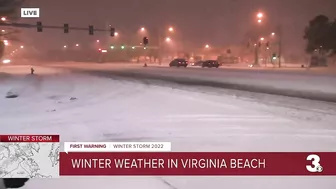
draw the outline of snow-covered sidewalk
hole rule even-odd
[[[336,118],[336,106],[321,102],[310,106],[311,102],[302,100],[303,106],[283,106],[288,98],[264,97],[273,99],[273,104],[266,104],[253,98],[243,99],[229,93],[200,92],[205,89],[187,90],[173,86],[159,86],[122,80],[115,80],[71,73],[54,69],[38,68],[38,75],[26,75],[25,71],[20,72],[17,68],[15,73],[8,69],[1,69],[0,86],[0,130],[2,134],[20,133],[25,134],[60,134],[62,141],[163,141],[172,142],[172,151],[336,151],[336,129],[332,121]],[[234,189],[253,189],[312,188],[332,189],[336,184],[336,179],[324,177],[313,178],[247,177],[234,178],[226,177],[167,177],[163,178],[153,177],[103,177],[101,178],[66,178],[47,180],[32,180],[27,183],[26,189],[92,188],[107,189],[141,188],[148,189],[202,189],[206,188],[217,189],[227,188]],[[9,91],[13,91],[19,94],[19,98],[7,99],[4,95]]]

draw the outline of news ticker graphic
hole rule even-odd
[[[60,143],[60,139],[59,135],[0,135],[0,178],[52,178],[59,177],[59,161]]]
[[[111,153],[105,152],[74,152],[70,153],[60,152],[60,176],[105,176],[109,175],[113,176],[146,176],[161,175],[184,176],[336,176],[336,152],[320,152],[316,153],[296,152],[229,152],[149,152],[115,152]]]
[[[148,176],[162,175],[183,176],[336,176],[336,152],[317,152],[313,153],[303,152],[186,152],[171,152],[172,147],[170,142],[64,142],[64,152],[61,152],[59,135],[0,135],[0,177],[5,178],[55,178],[61,176]]]
[[[64,150],[66,153],[71,152],[167,152],[171,151],[171,143],[169,142],[64,142]]]

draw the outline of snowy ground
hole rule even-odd
[[[107,78],[76,74],[59,70],[47,68],[37,68],[39,75],[26,75],[29,71],[29,67],[0,67],[0,130],[2,134],[20,133],[25,134],[61,134],[61,141],[171,141],[173,151],[336,151],[336,130],[334,122],[336,117],[336,104],[281,97],[201,87],[193,88],[167,84],[155,85],[150,82],[141,82],[126,80],[113,80]],[[105,189],[141,188],[146,189],[220,189],[224,188],[237,189],[279,189],[285,188],[295,189],[300,188],[313,189],[317,188],[332,189],[336,184],[336,179],[330,177],[231,177],[107,177],[93,178],[66,178],[46,180],[30,180],[24,189],[94,188]],[[13,99],[6,99],[5,94],[10,91],[19,93],[19,98]],[[71,101],[72,96],[77,99]]]

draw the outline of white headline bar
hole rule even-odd
[[[169,142],[65,142],[64,145],[64,149],[66,153],[71,152],[167,152],[171,151],[171,143]]]

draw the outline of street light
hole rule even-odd
[[[24,48],[25,47],[21,45],[20,48]]]
[[[76,44],[76,47],[80,46],[78,45],[80,44]]]
[[[134,45],[132,48],[133,49],[135,49]]]
[[[258,23],[261,23],[263,21],[260,19],[259,18]]]
[[[101,42],[99,41],[101,40],[96,40],[97,43]]]
[[[1,21],[6,21],[7,19],[5,17],[1,17]]]
[[[167,37],[166,40],[168,42],[172,41],[171,40],[171,38]]]
[[[168,29],[171,33],[172,31],[173,33],[174,29],[173,27],[169,27],[169,29]]]
[[[262,38],[260,38],[261,41],[265,41],[264,40],[263,36]]]
[[[2,32],[5,32],[5,30],[2,30]]]
[[[270,34],[273,36],[276,34],[274,32]]]
[[[67,48],[67,46],[65,45],[62,47]]]
[[[205,48],[209,48],[210,47],[207,43],[207,45],[205,45]]]
[[[263,13],[260,13],[260,11],[257,15],[257,16],[260,20],[263,16]]]
[[[140,30],[142,31],[140,32],[144,32],[145,30],[145,28],[143,26]]]
[[[117,32],[115,32],[114,35],[117,36],[120,34]]]

